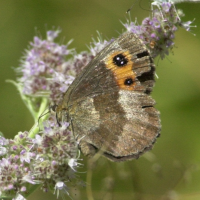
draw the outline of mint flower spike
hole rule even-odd
[[[47,34],[46,39],[42,39],[38,37],[34,37],[34,41],[30,43],[30,47],[26,51],[24,56],[21,60],[21,67],[18,68],[17,72],[23,75],[17,80],[21,86],[21,93],[27,96],[31,100],[36,113],[37,112],[40,113],[37,106],[40,104],[41,98],[46,98],[53,102],[57,104],[62,97],[62,93],[66,92],[67,89],[74,79],[75,78],[68,73],[69,58],[67,61],[67,58],[74,55],[74,49],[70,49],[67,47],[71,44],[72,40],[71,40],[65,45],[56,44],[54,40],[59,36],[60,30],[54,31],[48,31]]]
[[[101,34],[99,34],[101,33],[97,31],[97,39],[93,38],[92,37],[92,41],[90,45],[89,47],[88,45],[88,48],[93,57],[96,56],[97,53],[99,52],[113,40],[109,41],[103,39]]]
[[[181,21],[180,17],[184,16],[183,15],[183,14],[181,11],[178,15],[179,10],[177,11],[175,7],[175,3],[179,3],[175,0],[176,1],[168,0],[155,0],[151,3],[152,9],[153,10],[154,10],[153,7],[154,6],[158,7],[160,9],[162,17],[163,17],[163,21],[164,19],[164,17],[162,13],[163,13],[162,10],[162,5],[165,5],[165,9],[167,9],[168,9],[166,5],[170,5],[174,7],[173,8],[176,14],[179,21]],[[166,11],[168,10],[164,10]]]
[[[40,187],[46,192],[54,188],[54,193],[61,196],[66,194],[69,195],[69,188],[75,185],[79,186],[80,180],[76,174],[79,167],[81,166],[79,156],[79,152],[77,144],[72,133],[69,129],[69,122],[61,123],[61,127],[57,126],[56,117],[52,116],[49,119],[43,122],[44,126],[43,130],[36,134],[34,138],[30,138],[30,133],[26,132],[19,132],[13,140],[5,139],[2,135],[0,138],[0,150],[3,150],[1,154],[3,157],[0,161],[0,167],[1,171],[0,176],[0,196],[9,199],[16,199],[16,200],[25,198],[37,188]]]
[[[152,16],[148,17],[143,20],[141,25],[138,25],[137,21],[133,22],[131,21],[127,21],[127,22],[123,24],[127,30],[136,34],[140,37],[149,49],[152,57],[154,58],[158,56],[162,59],[164,59],[167,54],[168,57],[170,50],[171,52],[175,44],[174,43],[175,33],[178,29],[180,27],[184,28],[186,31],[190,31],[192,21],[184,22],[180,19],[185,14],[179,10],[177,10],[173,2],[171,1],[159,1],[157,0],[152,2]]]

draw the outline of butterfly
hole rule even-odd
[[[146,151],[152,149],[153,145],[160,134],[161,127],[159,111],[154,108],[155,102],[150,95],[155,82],[154,78],[155,68],[152,58],[148,49],[139,37],[130,32],[126,32],[113,41],[97,54],[94,58],[75,79],[64,95],[61,103],[57,106],[56,111],[58,121],[68,121],[78,144],[83,154],[90,157],[94,156],[100,150],[103,156],[113,161],[123,161],[137,158]]]

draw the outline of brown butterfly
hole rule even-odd
[[[81,150],[84,155],[93,156],[100,150],[104,156],[113,161],[122,161],[137,158],[146,151],[151,149],[160,133],[161,127],[159,113],[154,107],[155,101],[149,95],[155,82],[154,79],[155,68],[153,61],[147,48],[142,41],[133,33],[128,32],[121,35],[102,50],[96,56],[83,70],[76,78],[67,91],[64,96],[62,103],[57,107],[56,111],[59,121],[64,120],[70,122],[72,130]]]

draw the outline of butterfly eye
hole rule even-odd
[[[126,85],[132,85],[133,83],[133,79],[131,78],[129,78],[125,80],[124,83]]]
[[[122,54],[117,54],[119,55],[116,55],[113,59],[114,64],[120,67],[123,66],[124,66],[128,63],[128,59]]]

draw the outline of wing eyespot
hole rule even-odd
[[[124,81],[124,85],[125,85],[129,86],[133,84],[134,82],[132,78],[128,78]]]
[[[120,53],[120,54],[117,55],[113,57],[113,61],[114,65],[117,65],[119,67],[123,67],[123,66],[127,65],[128,61],[128,60],[124,55]]]

